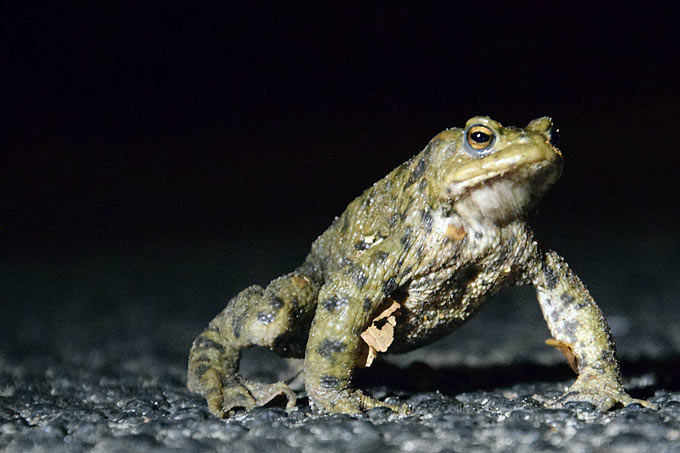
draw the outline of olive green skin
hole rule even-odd
[[[405,352],[442,337],[476,313],[486,297],[509,285],[532,284],[553,338],[570,345],[577,362],[579,376],[569,391],[551,405],[558,406],[568,401],[589,401],[604,411],[617,404],[648,403],[630,398],[622,387],[615,347],[605,319],[584,285],[556,253],[540,249],[523,217],[561,174],[562,155],[551,143],[553,128],[550,118],[538,118],[524,128],[504,127],[488,117],[472,117],[464,129],[448,129],[435,136],[421,153],[402,164],[359,196],[312,245],[309,255],[298,269],[271,282],[266,288],[252,286],[239,293],[194,341],[189,357],[188,388],[205,396],[211,413],[224,418],[237,406],[247,409],[264,404],[280,394],[288,397],[288,408],[295,405],[295,395],[283,382],[267,385],[248,381],[237,374],[240,351],[252,345],[266,346],[283,356],[304,358],[305,385],[312,406],[326,412],[351,414],[382,405],[404,414],[410,410],[405,404],[393,405],[372,398],[351,387],[351,377],[365,347],[360,335],[371,323],[388,297],[401,303],[390,352]],[[482,127],[492,139],[486,149],[474,150],[476,142],[468,136],[474,127]]]

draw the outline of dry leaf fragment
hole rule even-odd
[[[394,340],[394,328],[396,324],[395,312],[400,308],[400,304],[391,299],[386,300],[391,304],[379,314],[372,322],[370,326],[363,331],[360,335],[368,347],[364,352],[364,357],[360,358],[359,365],[363,367],[370,367],[378,352],[385,352]]]
[[[308,278],[304,276],[292,276],[291,281],[294,286],[300,289],[305,288],[310,282]]]
[[[449,224],[446,229],[445,236],[446,237],[453,240],[460,240],[464,238],[466,234],[466,231],[464,227],[455,225],[453,224]]]
[[[574,345],[551,338],[545,340],[545,343],[550,346],[554,347],[560,351],[565,357],[571,369],[578,375],[578,368],[577,359],[573,351],[573,346]]]

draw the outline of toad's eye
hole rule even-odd
[[[491,147],[495,139],[495,134],[489,127],[482,125],[472,125],[467,132],[467,143],[472,150],[481,151],[486,150]]]

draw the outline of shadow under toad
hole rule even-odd
[[[576,377],[573,371],[565,364],[547,366],[533,363],[522,363],[485,367],[454,366],[434,367],[422,362],[415,362],[404,368],[379,360],[370,368],[357,370],[354,382],[358,388],[368,389],[382,387],[395,392],[421,393],[438,391],[444,394],[451,395],[474,391],[490,391],[495,389],[511,387],[515,385],[560,382],[571,383]],[[627,389],[632,397],[645,399],[653,395],[656,390],[680,391],[680,355],[657,359],[642,359],[634,361],[622,361],[621,366],[622,373],[625,379],[644,376],[643,384],[635,386],[629,385]]]

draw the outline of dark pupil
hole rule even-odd
[[[487,134],[482,132],[476,131],[478,132],[473,132],[471,135],[472,140],[473,140],[478,143],[485,143],[489,141],[491,137]]]

